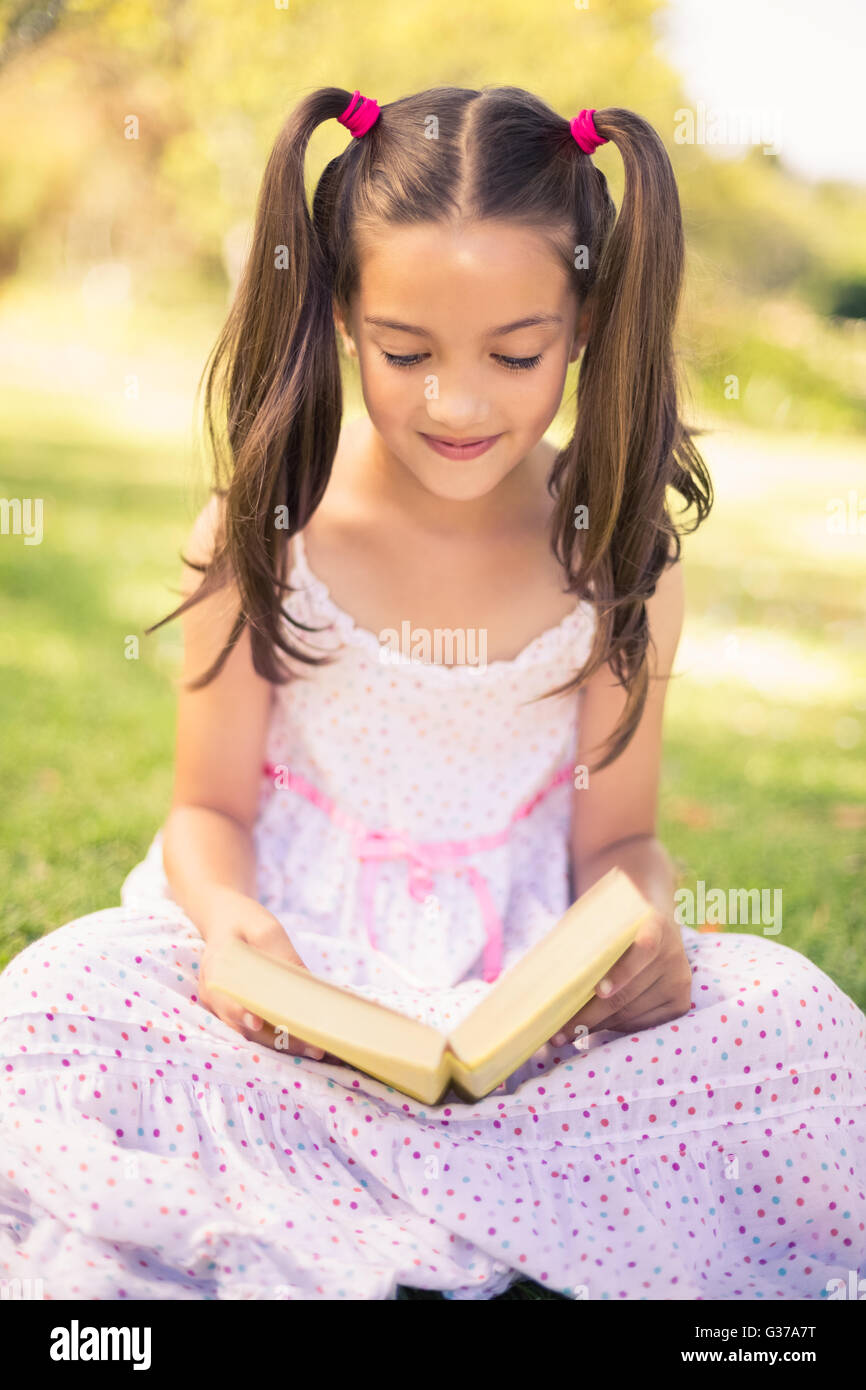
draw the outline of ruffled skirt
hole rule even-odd
[[[30,945],[0,975],[0,1279],[38,1280],[46,1299],[391,1299],[400,1285],[441,1291],[451,1298],[490,1298],[522,1275],[581,1300],[822,1299],[836,1280],[866,1272],[866,1019],[860,1009],[811,961],[767,936],[682,930],[694,974],[692,1011],[674,1022],[634,1034],[594,1033],[586,1050],[543,1048],[499,1091],[472,1105],[424,1106],[350,1068],[281,1054],[246,1041],[197,1002],[197,973],[204,942],[181,909],[168,903],[156,910],[115,907],[78,918]]]

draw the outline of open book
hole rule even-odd
[[[654,910],[623,871],[614,867],[570,906],[560,921],[496,982],[485,997],[447,1037],[434,1028],[322,978],[304,968],[272,958],[241,940],[228,941],[216,954],[208,974],[208,989],[219,990],[289,1035],[322,1048],[361,1071],[425,1104],[440,1104],[451,1086],[460,1098],[470,1102],[486,1096],[548,1041],[595,994],[595,986],[634,940],[638,930]]]

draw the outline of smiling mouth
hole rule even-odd
[[[501,436],[500,434],[473,439],[455,440],[432,436],[422,432],[421,437],[423,437],[431,449],[442,457],[457,461],[467,461],[479,457],[488,451]]]
[[[457,439],[427,435],[426,437],[434,442],[457,448],[458,447],[469,447],[485,442],[498,436],[490,436],[462,439]]]

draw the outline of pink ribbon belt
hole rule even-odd
[[[374,896],[377,871],[381,862],[406,857],[409,891],[414,900],[421,902],[433,891],[433,875],[440,871],[449,871],[466,878],[476,893],[482,916],[485,933],[483,977],[486,982],[494,982],[502,971],[503,929],[485,877],[473,864],[461,866],[455,861],[477,852],[498,847],[506,843],[513,825],[530,814],[539,801],[557,786],[573,776],[573,767],[570,763],[558,770],[539,792],[520,806],[502,831],[457,841],[415,842],[402,830],[393,828],[370,830],[362,822],[343,811],[334,801],[304,778],[284,767],[280,767],[281,784],[301,794],[327,814],[334,823],[353,836],[355,856],[361,861],[361,895],[368,938],[373,948],[377,946],[374,922]],[[273,779],[279,769],[275,764],[264,762],[263,774]]]

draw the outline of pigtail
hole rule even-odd
[[[352,99],[350,91],[323,87],[300,102],[279,133],[265,168],[258,200],[252,244],[229,314],[203,372],[205,429],[215,458],[215,492],[225,498],[224,521],[209,565],[192,565],[206,574],[198,590],[161,622],[170,620],[233,580],[240,594],[240,608],[228,641],[214,664],[188,687],[197,690],[217,675],[249,622],[255,671],[272,682],[284,683],[289,674],[276,649],[314,666],[323,662],[287,642],[281,618],[293,620],[274,595],[291,589],[285,581],[289,538],[303,528],[324,495],[339,438],[342,410],[342,391],[333,307],[330,257],[308,211],[304,179],[305,153],[314,130],[324,120],[338,116]]]
[[[668,511],[666,491],[671,485],[698,514],[690,530],[695,530],[712,506],[712,485],[705,467],[678,415],[673,336],[683,272],[684,240],[678,191],[670,161],[659,136],[647,122],[627,109],[609,108],[594,113],[596,131],[617,145],[625,167],[624,194],[619,214],[601,249],[588,297],[591,326],[578,377],[576,426],[572,440],[556,461],[549,485],[555,499],[554,550],[567,575],[569,589],[596,603],[599,621],[589,659],[579,676],[581,684],[606,661],[628,693],[625,709],[597,771],[611,763],[627,745],[642,715],[648,688],[648,624],[645,605],[666,565],[680,558],[680,535]],[[581,505],[587,508],[588,529],[577,529]],[[576,159],[588,158],[575,149]]]

